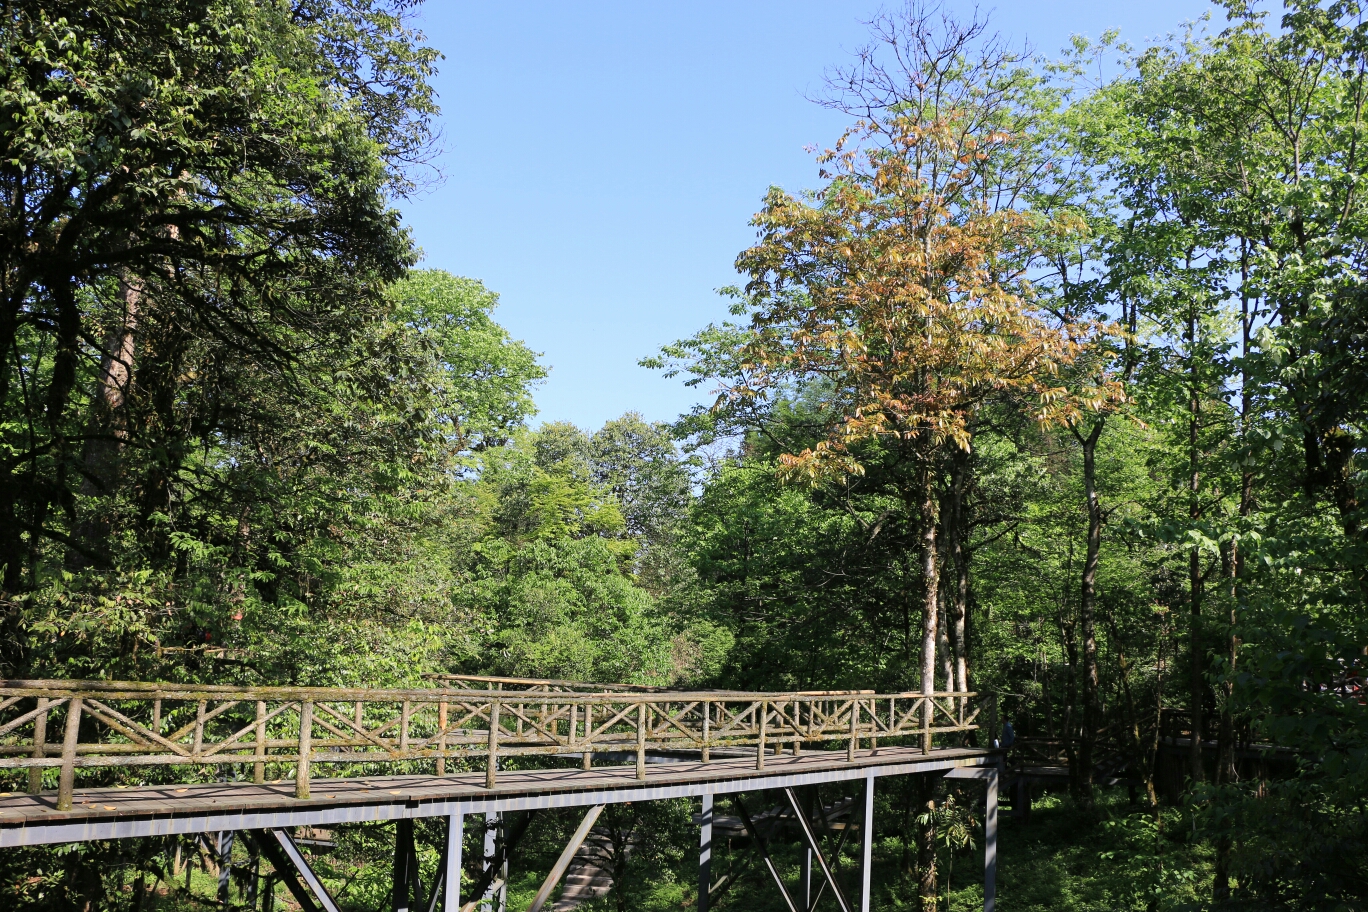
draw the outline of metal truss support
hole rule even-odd
[[[402,818],[397,821],[397,827],[393,868],[392,903],[392,912],[417,912],[424,907],[422,896],[422,889],[413,833],[413,822],[411,818]]]
[[[766,866],[771,874],[790,912],[799,912],[791,895],[787,889],[770,855],[766,841],[754,825],[738,794],[734,799],[738,813],[745,828],[753,843],[760,853]]]
[[[711,884],[712,841],[714,796],[710,793],[704,793],[701,797],[699,870],[698,871],[698,912],[708,912]]]
[[[527,912],[539,912],[550,898],[551,894],[569,866],[574,856],[604,809],[607,805],[599,804],[591,807],[566,846],[529,907]]]
[[[843,912],[852,912],[851,907],[835,878],[833,873],[820,847],[808,818],[792,788],[785,788],[784,791],[798,823],[806,844],[807,853],[805,858],[803,891],[804,895],[804,910],[810,910],[810,883],[811,861],[814,856],[825,879],[830,885]]]
[[[1000,772],[998,767],[974,767],[953,769],[945,775],[949,779],[976,779],[985,781],[986,787],[985,814],[984,864],[984,912],[995,912],[998,820],[998,797]]]
[[[870,912],[872,899],[871,892],[872,866],[872,847],[874,823],[874,792],[875,776],[872,770],[865,775],[864,812],[862,831],[861,874],[861,901],[860,912]]]
[[[337,905],[313,871],[287,831],[283,829],[249,831],[250,836],[275,869],[276,875],[286,886],[305,912],[339,912]]]

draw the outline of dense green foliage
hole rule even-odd
[[[498,296],[477,281],[421,268],[395,208],[421,180],[431,146],[433,52],[409,26],[409,0],[10,2],[0,32],[0,675],[415,686],[434,671],[733,688],[945,688],[997,693],[1019,732],[1069,761],[1069,789],[1005,828],[1003,909],[1362,908],[1368,889],[1368,726],[1362,688],[1368,628],[1368,526],[1362,512],[1368,392],[1368,198],[1364,197],[1368,32],[1356,3],[1291,0],[1277,21],[1230,0],[1226,20],[1142,49],[1080,40],[1056,62],[1009,53],[974,20],[956,23],[916,6],[875,21],[872,46],[831,80],[828,103],[856,120],[807,195],[768,193],[732,299],[736,322],[707,328],[646,361],[718,397],[669,426],[629,413],[596,430],[530,422],[544,367],[493,319]],[[148,839],[0,856],[0,895],[22,908],[64,910],[192,906],[211,890],[189,843]],[[968,792],[897,781],[878,794],[880,908],[966,909],[978,902],[975,805]],[[620,883],[603,908],[662,909],[693,901],[688,803],[614,807],[604,816]],[[350,909],[382,904],[392,836],[384,827],[343,827],[322,868]],[[552,813],[534,820],[511,894],[525,901],[574,821]],[[762,870],[734,885],[720,907],[774,906]],[[1094,780],[1109,751],[1127,757],[1133,802]],[[1281,764],[1251,761],[1250,742],[1281,748]],[[427,868],[440,834],[419,829]]]

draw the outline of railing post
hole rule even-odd
[[[300,724],[298,742],[298,757],[295,788],[295,798],[307,800],[310,796],[310,764],[313,706],[313,701],[303,699],[300,704]]]
[[[759,718],[758,743],[756,769],[762,771],[765,767],[766,742],[767,732],[768,710],[768,701],[761,700],[759,704]]]
[[[46,755],[46,729],[50,700],[45,697],[38,697],[37,702],[38,715],[34,718],[34,741],[31,755],[32,759],[44,759]],[[28,775],[28,790],[30,794],[38,795],[41,791],[42,785],[42,767],[29,768]]]
[[[872,697],[869,701],[870,732],[869,743],[869,747],[872,752],[877,750],[878,736],[877,703]]]
[[[592,764],[592,704],[586,703],[585,709],[584,736],[582,748],[582,770],[591,770]]]
[[[929,754],[932,747],[932,715],[934,711],[934,697],[925,693],[922,698],[923,702],[922,737],[922,754]]]
[[[444,700],[439,703],[438,718],[439,735],[438,742],[438,748],[441,753],[436,762],[436,774],[441,777],[446,775],[446,760],[445,755],[447,740],[446,730],[448,723],[448,702]]]
[[[255,748],[254,753],[258,759],[254,764],[253,780],[255,784],[264,784],[265,776],[266,731],[265,727],[266,705],[265,701],[257,701],[256,706]]]
[[[56,809],[60,811],[71,810],[73,802],[75,761],[76,761],[80,722],[82,711],[82,697],[74,696],[69,699],[62,751],[62,765],[60,770],[58,796]]]
[[[705,700],[703,704],[703,714],[701,760],[705,763],[710,762],[710,730],[711,712],[713,705],[710,701]]]
[[[847,760],[853,762],[858,748],[858,727],[859,709],[860,703],[858,699],[853,697],[849,699],[850,709],[850,725],[849,740],[847,754]]]
[[[646,746],[647,712],[648,707],[646,701],[641,701],[638,706],[637,735],[636,778],[640,780],[646,779]]]
[[[501,705],[500,699],[493,699],[490,706],[490,725],[488,739],[486,782],[486,788],[492,789],[496,786],[499,721]]]

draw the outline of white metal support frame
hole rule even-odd
[[[985,781],[986,789],[984,858],[984,912],[995,912],[997,851],[999,771],[996,766],[956,768],[945,774],[946,779],[972,779]]]
[[[445,870],[442,877],[443,897],[442,912],[460,912],[460,896],[464,813],[462,807],[458,806],[449,816],[445,857]]]
[[[861,901],[860,912],[870,912],[872,899],[871,892],[872,866],[872,844],[874,817],[874,795],[875,771],[871,769],[865,775],[864,816],[861,836],[862,840],[861,861]]]
[[[711,885],[712,837],[713,823],[713,796],[711,792],[704,792],[701,797],[699,868],[698,873],[698,912],[709,912],[709,896]]]

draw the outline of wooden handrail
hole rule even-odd
[[[718,749],[755,748],[757,768],[763,768],[765,753],[840,742],[851,756],[862,741],[873,747],[879,739],[913,739],[929,752],[933,736],[977,730],[981,713],[992,700],[971,692],[936,693],[647,691],[568,692],[455,688],[387,689],[210,685],[146,682],[40,680],[0,682],[0,769],[30,770],[30,789],[41,783],[42,769],[59,769],[58,807],[70,807],[77,769],[183,766],[239,766],[264,783],[268,766],[295,782],[296,796],[307,799],[312,772],[322,763],[345,776],[361,764],[431,764],[444,771],[448,759],[485,767],[489,787],[495,786],[500,760],[517,756],[590,756],[607,752],[636,755],[638,776],[644,778],[648,751],[697,750],[706,761]]]

